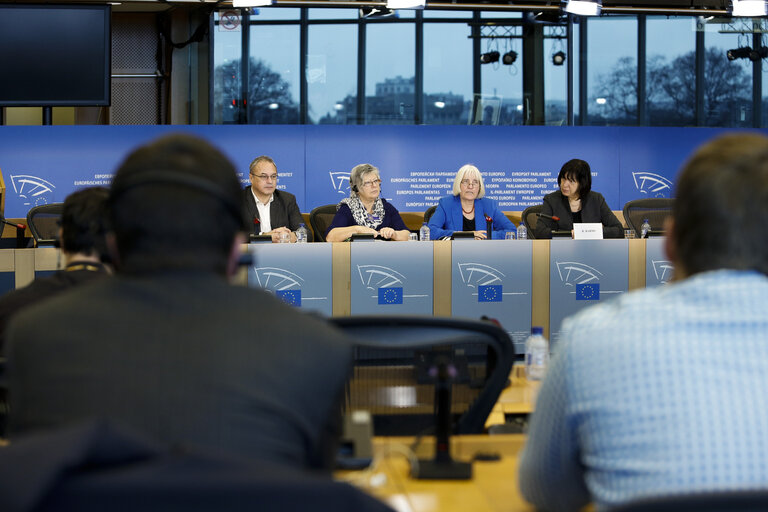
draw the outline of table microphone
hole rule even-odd
[[[27,227],[23,224],[19,224],[15,223],[9,221],[4,218],[0,218],[0,222],[4,223],[5,224],[16,228],[21,230],[25,230],[26,228]]]
[[[485,215],[486,225],[486,232],[487,238],[488,240],[492,239],[492,219],[489,215]]]
[[[550,219],[557,222],[558,221],[561,219],[557,216],[544,214],[542,213],[535,213],[536,216],[545,218]]]

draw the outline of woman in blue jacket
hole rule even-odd
[[[428,223],[431,239],[438,239],[444,237],[450,237],[454,231],[473,231],[475,239],[487,239],[487,217],[492,221],[492,239],[504,239],[507,231],[517,232],[515,226],[503,213],[498,207],[496,202],[488,198],[484,198],[485,188],[481,174],[477,167],[468,164],[461,167],[457,173],[453,185],[452,195],[441,199],[434,213]]]

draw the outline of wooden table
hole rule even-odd
[[[510,385],[503,390],[497,402],[486,423],[486,428],[492,425],[505,423],[509,416],[522,415],[526,415],[533,412],[536,398],[540,385],[539,381],[528,381],[525,376],[524,366],[522,364],[514,366],[510,374]]]
[[[466,511],[478,512],[515,511],[530,511],[534,509],[522,499],[517,486],[517,473],[518,457],[525,440],[525,434],[453,436],[451,454],[455,459],[465,461],[471,460],[477,452],[500,454],[501,458],[497,461],[475,461],[473,465],[473,479],[466,481],[441,481],[417,480],[409,477],[413,458],[430,459],[434,457],[434,438],[424,438],[415,449],[415,454],[410,450],[415,438],[405,437],[374,437],[374,462],[369,470],[338,472],[337,477],[351,482],[387,503],[399,512],[439,512]],[[505,423],[509,416],[526,415],[532,412],[540,382],[530,382],[525,378],[524,365],[515,365],[510,375],[510,386],[503,391],[485,426]]]
[[[478,452],[501,454],[499,461],[474,461],[473,466],[473,479],[464,481],[451,481],[417,480],[410,477],[409,448],[414,438],[374,438],[374,462],[369,470],[353,472],[339,472],[336,477],[355,484],[388,504],[399,512],[441,512],[464,511],[481,512],[514,511],[533,511],[532,507],[525,502],[518,491],[517,480],[518,455],[522,448],[525,436],[520,434],[456,436],[452,438],[452,456],[458,460],[469,460]],[[434,454],[434,438],[424,438],[414,452],[418,458],[431,459]]]

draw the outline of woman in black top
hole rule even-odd
[[[550,217],[558,217],[559,220],[539,216],[534,232],[536,239],[551,239],[553,230],[573,231],[573,223],[595,223],[600,222],[603,226],[603,238],[623,238],[623,226],[608,206],[603,196],[597,192],[591,191],[591,169],[587,162],[577,159],[572,159],[564,164],[558,176],[559,190],[545,196],[541,213]]]

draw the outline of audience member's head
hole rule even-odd
[[[558,187],[563,179],[578,183],[578,188],[579,198],[583,199],[588,195],[591,190],[592,179],[590,166],[586,161],[578,159],[571,159],[562,166],[558,176]]]
[[[107,254],[105,239],[106,224],[105,226],[106,205],[109,192],[107,188],[101,187],[91,187],[74,192],[67,196],[63,204],[61,220],[61,232],[60,243],[63,252],[71,256],[76,255],[93,258],[100,260]]]
[[[245,225],[240,202],[240,184],[232,164],[221,152],[204,140],[190,135],[175,134],[162,137],[137,149],[128,156],[118,169],[113,180],[109,200],[109,217],[114,239],[115,264],[120,271],[140,273],[171,269],[203,270],[224,274],[232,270],[232,250],[240,241]]]
[[[768,240],[765,235],[768,224],[768,136],[744,133],[721,136],[698,149],[687,163],[678,177],[676,188],[676,196],[668,241],[668,253],[675,265],[675,273],[678,278],[709,270],[722,269],[756,270],[768,275]]]

